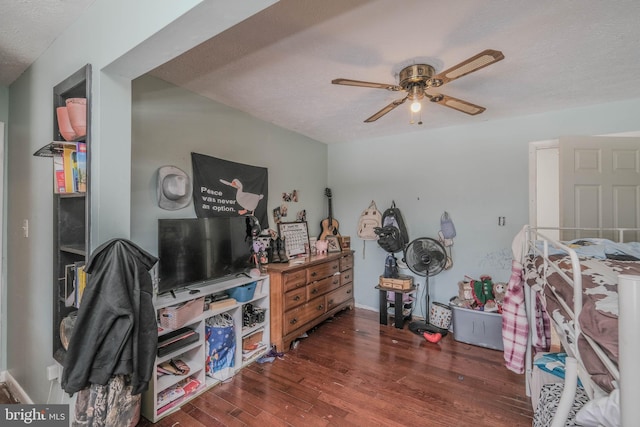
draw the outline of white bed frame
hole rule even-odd
[[[604,392],[592,382],[583,365],[577,343],[577,339],[581,332],[578,320],[582,306],[582,285],[579,260],[575,251],[556,240],[547,237],[539,231],[548,230],[579,230],[564,228],[537,228],[527,227],[526,232],[527,247],[525,253],[543,256],[545,268],[552,268],[574,288],[574,306],[571,307],[558,296],[560,303],[574,321],[575,329],[574,333],[575,337],[574,343],[569,344],[560,333],[563,347],[567,354],[565,373],[565,386],[551,427],[564,426],[574,401],[579,377],[590,399],[603,396]],[[589,338],[583,335],[614,378],[620,393],[620,415],[621,425],[625,427],[636,425],[640,415],[640,337],[637,332],[640,327],[640,276],[618,275],[619,312],[619,354],[618,367],[611,361],[598,345]],[[531,377],[533,370],[532,334],[535,334],[535,322],[531,319],[536,290],[525,284],[525,301],[530,327],[526,358],[526,379],[527,395],[531,396]],[[574,281],[548,260],[550,246],[566,251],[571,258]],[[584,231],[612,231],[616,233],[620,242],[624,240],[624,232],[637,231],[639,229],[578,229]],[[534,243],[542,240],[542,250]]]

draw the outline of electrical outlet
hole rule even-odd
[[[26,239],[27,238],[29,237],[29,223],[28,219],[23,219],[22,229],[23,231],[23,235]]]
[[[56,380],[59,376],[59,370],[60,372],[59,365],[55,364],[47,367],[47,379],[50,381]]]

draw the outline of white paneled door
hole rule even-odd
[[[560,190],[560,223],[562,227],[610,228],[614,227],[635,228],[640,227],[640,138],[624,137],[600,137],[572,136],[559,139]],[[603,234],[584,232],[578,234],[568,232],[562,236],[563,240],[586,237],[600,237],[618,239],[612,234]],[[640,237],[637,233],[626,233],[624,241],[638,241]]]

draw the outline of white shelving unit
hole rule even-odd
[[[234,366],[225,380],[234,376],[239,370],[252,363],[267,352],[271,348],[270,337],[269,307],[270,301],[269,276],[265,275],[257,278],[240,277],[205,285],[175,292],[175,297],[171,295],[164,295],[156,297],[154,305],[157,312],[162,309],[199,298],[221,293],[253,282],[257,282],[254,294],[251,300],[211,309],[201,313],[181,327],[187,327],[200,334],[197,341],[157,358],[154,367],[154,373],[150,382],[148,391],[142,395],[142,415],[154,423],[166,416],[180,409],[182,405],[220,383],[221,379],[213,378],[205,374],[206,352],[205,326],[207,319],[221,313],[228,313],[233,319],[235,335],[235,345]],[[189,394],[179,398],[170,403],[171,407],[167,408],[158,403],[158,395],[189,377],[196,379],[201,385]],[[166,375],[158,377],[156,370],[157,365],[172,359],[180,359],[188,365],[190,369],[188,375]],[[243,307],[251,303],[254,307],[266,310],[263,322],[249,327],[243,327]],[[262,346],[249,354],[243,354],[243,340],[262,331]],[[172,331],[159,327],[159,337]],[[194,289],[199,292],[191,293]]]

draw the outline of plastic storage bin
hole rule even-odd
[[[502,314],[486,312],[463,308],[450,304],[452,311],[452,324],[454,339],[461,342],[501,351],[504,349],[502,338]]]
[[[244,302],[248,301],[252,299],[258,282],[251,282],[251,283],[234,288],[229,290],[228,293],[230,297],[235,299],[238,302]]]

